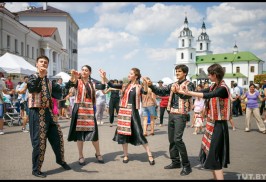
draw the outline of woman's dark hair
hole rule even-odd
[[[186,77],[187,76],[189,69],[186,65],[182,64],[178,65],[175,67],[175,70],[180,69],[182,70],[182,72],[186,73]]]
[[[95,90],[91,80],[91,76],[89,74],[89,78],[88,82],[90,85],[92,89],[92,98],[91,98],[94,105],[96,102]],[[91,72],[91,67],[89,65],[85,65],[83,66],[82,67],[82,68],[85,67]],[[87,86],[88,88],[88,85],[84,83],[86,88],[87,88],[87,91],[88,89]]]
[[[257,86],[253,83],[252,82],[249,86],[249,89],[252,85],[255,89],[256,87]]]
[[[223,79],[225,73],[224,70],[220,64],[215,63],[215,64],[212,65],[208,67],[207,72],[208,70],[208,73],[212,75],[215,74],[219,82],[220,81]]]
[[[47,56],[43,55],[42,55],[38,57],[37,56],[36,63],[37,63],[39,59],[46,59],[48,62],[49,64],[49,58]]]
[[[91,73],[91,67],[89,65],[85,65],[81,67],[86,67]]]
[[[141,76],[140,70],[137,68],[132,68],[131,71],[132,69],[134,73],[137,77],[137,83],[140,84],[140,80]],[[127,88],[131,82],[130,80],[128,83],[129,84],[127,84],[122,92],[122,98],[124,95],[124,93]]]

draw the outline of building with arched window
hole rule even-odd
[[[229,87],[233,82],[237,82],[239,86],[249,85],[249,84],[254,82],[254,76],[263,73],[263,63],[265,62],[252,53],[248,51],[239,52],[236,44],[233,48],[233,52],[229,53],[214,54],[211,50],[211,41],[206,31],[206,27],[204,21],[201,28],[202,32],[198,37],[196,41],[196,48],[193,47],[194,38],[191,31],[188,26],[188,20],[185,16],[184,27],[180,34],[178,38],[178,47],[176,50],[176,62],[174,67],[179,64],[186,64],[189,68],[189,72],[187,78],[196,84],[202,81],[202,72],[207,73],[207,68],[211,65],[215,63],[219,64],[224,68],[225,72],[224,80]],[[173,77],[176,81],[175,70],[173,70]],[[207,79],[204,80],[207,81]]]

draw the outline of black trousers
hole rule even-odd
[[[160,107],[160,124],[163,124],[163,119],[165,111],[165,109],[168,113],[169,115],[169,111],[167,111],[167,107]]]
[[[169,149],[170,157],[173,163],[177,164],[182,163],[183,168],[184,167],[186,167],[190,166],[190,162],[189,162],[186,148],[185,144],[182,139],[184,130],[186,126],[187,119],[187,115],[173,114],[170,113],[169,115],[168,132],[168,139],[170,144]]]
[[[44,159],[46,148],[46,142],[48,137],[48,140],[51,145],[56,157],[56,162],[60,165],[64,163],[65,163],[64,158],[64,149],[63,134],[60,127],[58,123],[54,122],[54,121],[48,108],[44,109],[36,108],[30,108],[29,111],[29,118],[30,136],[33,149],[32,154],[32,170],[35,171],[41,171],[41,169]]]
[[[115,98],[110,98],[109,105],[109,120],[111,124],[114,122],[114,109],[115,111],[115,108],[118,115],[119,107],[119,103],[120,99],[118,98],[119,99]]]
[[[265,107],[265,101],[262,101],[260,108],[260,115],[262,115]]]

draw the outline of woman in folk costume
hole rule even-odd
[[[200,154],[200,160],[204,168],[207,169],[213,170],[214,179],[224,179],[223,171],[222,168],[227,168],[230,163],[229,152],[229,138],[228,125],[227,123],[231,116],[232,115],[231,108],[230,90],[223,80],[224,74],[224,69],[218,64],[212,64],[208,69],[208,76],[211,81],[214,82],[208,89],[204,89],[199,92],[195,92],[189,91],[184,88],[185,91],[177,91],[180,93],[192,96],[199,97],[206,99],[210,99],[208,105],[208,113],[210,116],[210,121],[207,121],[205,133],[202,138]]]
[[[81,69],[81,74],[74,70],[71,70],[71,77],[69,81],[66,85],[66,89],[70,89],[72,87],[76,88],[76,92],[73,110],[72,109],[72,114],[71,121],[68,138],[68,141],[73,141],[77,142],[78,149],[79,153],[79,165],[85,165],[85,160],[83,154],[83,145],[85,141],[92,141],[94,147],[96,151],[95,156],[99,163],[104,163],[103,159],[100,153],[98,131],[95,115],[95,89],[101,90],[105,89],[105,84],[98,84],[92,83],[90,75],[91,75],[91,67],[85,64]]]
[[[118,115],[117,128],[113,140],[114,141],[118,142],[118,144],[122,144],[123,149],[124,153],[123,163],[128,163],[129,160],[128,155],[128,143],[136,146],[143,145],[148,155],[148,160],[150,165],[154,165],[155,161],[149,148],[147,140],[143,134],[143,130],[141,124],[141,120],[138,109],[139,109],[141,99],[141,95],[143,91],[142,87],[139,82],[139,80],[141,77],[140,70],[137,68],[132,68],[128,76],[129,83],[125,87],[122,94],[120,101],[120,107]],[[107,83],[110,87],[118,89],[122,89],[123,84],[113,84],[107,80],[106,75],[106,71],[100,70],[103,81]]]

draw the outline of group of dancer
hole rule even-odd
[[[189,69],[186,65],[178,65],[175,67],[177,82],[170,84],[166,87],[158,87],[153,85],[150,79],[141,76],[140,70],[136,68],[131,69],[128,76],[128,83],[125,87],[121,84],[114,84],[106,78],[106,72],[100,68],[101,83],[93,82],[91,78],[92,68],[87,65],[82,66],[81,71],[71,70],[71,77],[65,88],[69,89],[72,87],[76,88],[75,103],[72,112],[71,122],[67,140],[77,142],[77,147],[79,152],[78,161],[80,165],[85,165],[83,150],[84,141],[92,141],[94,147],[96,151],[95,156],[99,163],[104,163],[104,159],[100,152],[99,143],[98,127],[95,116],[95,89],[100,90],[104,90],[106,85],[116,89],[122,89],[122,93],[120,101],[120,107],[117,118],[117,127],[113,139],[117,143],[122,145],[124,154],[123,163],[127,163],[131,160],[128,154],[128,143],[137,146],[142,145],[147,153],[147,160],[150,165],[155,165],[155,160],[147,140],[143,133],[139,112],[141,96],[147,94],[149,88],[157,95],[161,96],[170,95],[168,104],[169,116],[168,128],[169,150],[171,163],[163,168],[167,169],[182,168],[180,175],[189,175],[192,171],[185,144],[182,138],[188,117],[188,115],[192,108],[192,96],[201,97],[209,100],[209,108],[208,112],[210,119],[206,125],[206,130],[202,140],[200,152],[200,160],[204,168],[213,170],[214,179],[223,179],[223,174],[222,167],[226,168],[229,163],[229,139],[227,122],[230,117],[231,105],[229,89],[223,80],[224,72],[222,67],[218,64],[214,64],[208,68],[209,78],[214,84],[203,93],[195,92],[193,83],[186,79]],[[41,172],[42,163],[43,165],[47,137],[56,156],[56,162],[66,170],[71,169],[64,159],[64,146],[63,135],[60,126],[54,119],[52,98],[61,99],[62,95],[62,91],[60,86],[51,82],[47,77],[47,71],[49,60],[47,56],[39,56],[36,61],[37,73],[29,76],[28,86],[29,92],[29,114],[30,136],[33,148],[32,157],[32,174],[38,177],[46,177],[45,173]],[[139,83],[142,78],[142,84]]]

